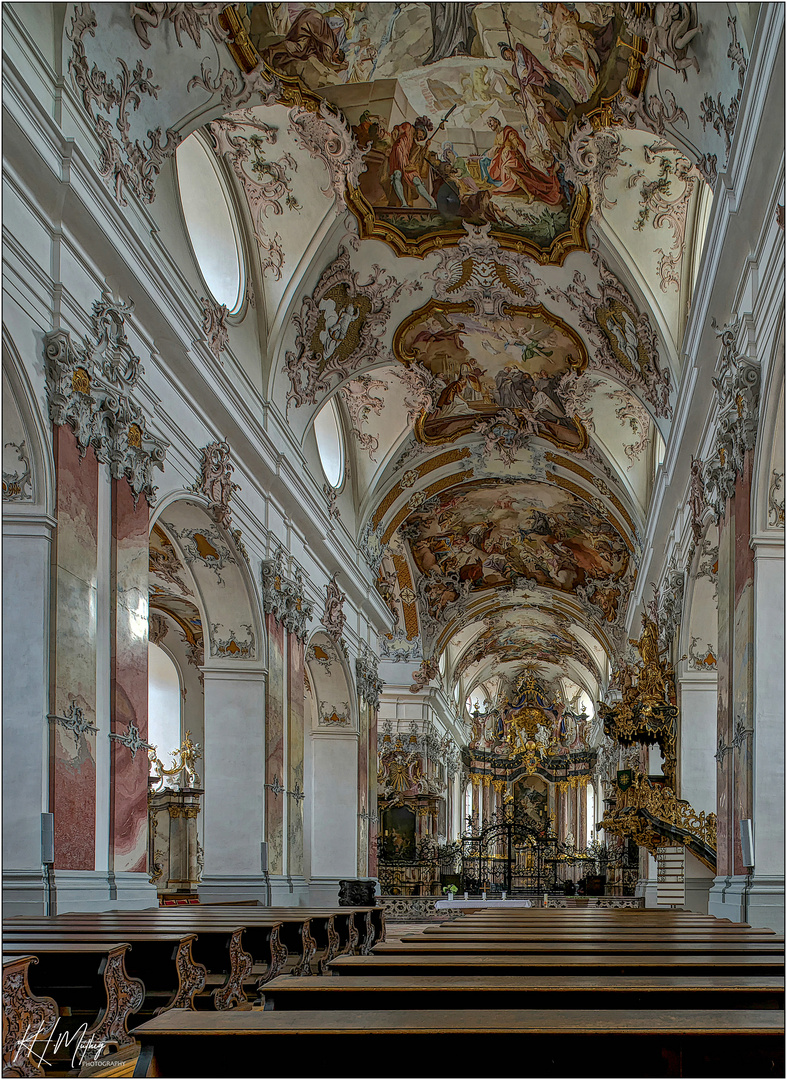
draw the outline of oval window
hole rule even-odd
[[[340,423],[337,408],[334,400],[330,399],[322,408],[315,418],[314,423],[315,435],[322,468],[328,483],[334,488],[340,488],[344,475],[344,449]]]
[[[240,238],[228,191],[218,169],[214,156],[202,138],[193,133],[176,150],[177,175],[181,204],[189,238],[199,270],[209,291],[216,302],[225,305],[231,314],[240,308],[244,289],[244,277]]]

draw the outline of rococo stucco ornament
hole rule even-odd
[[[342,114],[324,100],[319,103],[319,112],[303,107],[296,107],[291,110],[288,131],[311,156],[322,161],[327,169],[330,180],[329,187],[322,189],[324,195],[334,194],[336,210],[345,209],[345,193],[348,187],[357,188],[361,174],[366,168],[363,155],[358,147],[354,136]]]
[[[490,235],[491,224],[477,225],[463,222],[467,235],[451,246],[440,251],[438,265],[424,277],[435,282],[434,297],[438,300],[452,302],[471,302],[476,315],[503,315],[503,308],[508,304],[516,306],[535,306],[538,302],[536,291],[536,280],[530,269],[531,261],[515,252],[503,249],[496,238]]]
[[[143,411],[130,397],[105,381],[104,370],[106,355],[99,352],[100,342],[86,342],[85,348],[76,348],[68,331],[55,330],[44,337],[47,394],[50,419],[57,425],[67,424],[72,428],[82,457],[91,445],[98,460],[109,464],[111,478],[116,479],[126,477],[136,498],[143,493],[151,505],[155,500],[155,488],[152,482],[153,466],[162,469],[168,443],[149,433]],[[117,382],[126,387],[134,384],[124,381],[119,371]]]
[[[226,305],[216,303],[211,297],[201,297],[200,302],[203,311],[202,330],[210,350],[221,363],[221,353],[229,346],[229,333],[226,321],[228,314],[228,309]]]
[[[74,9],[70,28],[65,34],[73,44],[68,66],[102,148],[98,165],[100,174],[111,186],[116,200],[123,206],[127,205],[125,190],[130,191],[145,204],[155,200],[155,182],[165,160],[174,154],[181,140],[180,133],[168,128],[163,138],[160,127],[148,131],[145,145],[131,136],[129,112],[138,110],[142,96],[156,97],[159,89],[153,82],[153,72],[139,60],[131,71],[121,57],[117,61],[121,68],[116,81],[88,60],[83,39],[87,33],[94,37],[98,25],[95,14],[89,4],[77,4]],[[112,124],[100,114],[102,110],[108,114],[117,109],[115,127],[120,134],[120,141],[114,136]]]
[[[708,505],[712,507],[717,524],[725,512],[727,500],[734,494],[736,479],[743,472],[745,455],[754,448],[758,423],[760,380],[760,365],[744,356],[736,355],[735,341],[740,324],[740,317],[718,330],[715,320],[711,323],[722,343],[722,358],[718,377],[713,379],[717,400],[717,416],[715,450],[703,467],[703,480]]]
[[[344,379],[361,366],[375,366],[393,360],[390,351],[383,348],[381,340],[387,326],[393,304],[404,291],[409,291],[421,285],[400,283],[375,264],[367,281],[361,282],[359,273],[352,270],[349,253],[345,250],[322,274],[314,291],[303,299],[299,313],[293,314],[293,323],[296,329],[295,350],[286,352],[284,370],[289,376],[291,387],[286,400],[297,407],[316,403],[318,394],[328,393],[333,383]]]
[[[197,48],[201,48],[201,32],[206,29],[215,42],[226,41],[231,33],[221,25],[220,16],[227,4],[221,3],[145,3],[141,4],[133,3],[130,7],[130,13],[135,31],[142,47],[148,49],[151,45],[148,35],[150,29],[158,29],[164,22],[170,22],[173,26],[178,46],[183,48],[182,35],[185,34],[192,39]]]
[[[379,678],[378,671],[379,659],[374,654],[366,643],[362,643],[360,656],[356,658],[355,667],[358,692],[361,698],[365,701],[374,709],[379,708],[380,693],[384,684],[383,680]]]
[[[305,642],[308,632],[307,623],[312,619],[313,604],[305,599],[303,578],[301,569],[296,565],[292,577],[286,575],[284,569],[284,552],[280,547],[273,557],[261,562],[261,580],[263,609],[266,615],[272,615],[276,621],[288,631]]]
[[[593,344],[591,368],[608,372],[647,400],[657,416],[672,417],[672,408],[669,401],[671,380],[669,371],[661,368],[658,347],[658,339],[646,311],[640,312],[627,292],[607,266],[596,248],[589,253],[600,277],[597,295],[590,291],[586,275],[578,270],[574,272],[572,282],[565,290],[550,288],[545,292],[557,304],[568,304],[577,315],[580,328],[587,333]]]
[[[206,496],[210,503],[211,513],[217,524],[229,529],[232,523],[232,516],[229,504],[234,492],[239,490],[239,486],[230,479],[234,468],[230,460],[230,446],[224,439],[209,444],[200,450],[200,474],[194,489]]]
[[[671,643],[681,622],[685,583],[685,574],[683,570],[679,569],[673,559],[667,571],[665,579],[659,591],[658,598],[658,622],[660,639],[667,644]]]
[[[334,573],[326,586],[326,595],[324,612],[321,618],[321,622],[329,636],[337,644],[341,639],[346,620],[343,607],[346,596],[339,588],[336,579],[338,575]]]
[[[86,339],[86,344],[90,351],[98,351],[101,355],[101,373],[112,383],[126,389],[135,387],[139,378],[144,372],[140,358],[134,354],[126,335],[124,328],[125,316],[133,313],[134,305],[130,298],[126,304],[114,300],[110,292],[105,290],[100,300],[94,302],[92,310],[92,324],[95,340],[95,344]]]

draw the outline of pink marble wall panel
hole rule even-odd
[[[143,496],[135,504],[130,485],[123,479],[112,482],[112,507],[111,584],[114,607],[111,622],[111,675],[110,692],[112,733],[126,737],[136,729],[139,739],[147,741],[148,719],[148,555],[149,506]],[[142,748],[133,753],[130,748],[117,740],[111,739],[110,846],[114,871],[145,872],[147,867],[147,799],[149,766],[146,749]]]
[[[719,740],[726,748],[731,746],[740,722],[744,729],[752,729],[754,712],[753,619],[754,558],[750,543],[752,455],[747,453],[742,474],[738,479],[734,495],[727,505],[727,511],[721,525],[718,576],[718,712],[717,731]],[[717,875],[746,873],[742,860],[740,837],[740,821],[752,817],[752,736],[745,736],[739,744],[727,752],[717,772]]]
[[[358,762],[358,775],[357,784],[359,813],[369,811],[368,782],[369,724],[370,707],[360,696],[358,700],[359,723]],[[357,872],[360,877],[364,877],[368,874],[369,851],[369,827],[368,818],[358,817],[358,833]]]
[[[377,843],[378,827],[376,750],[378,743],[378,737],[377,726],[378,714],[377,710],[370,710],[370,720],[368,742],[368,754],[372,755],[376,766],[372,769],[367,769],[367,810],[371,816],[369,820],[369,847],[368,874],[375,877],[377,873]]]
[[[728,746],[732,738],[731,707],[731,674],[730,667],[731,645],[731,622],[730,609],[733,586],[734,561],[731,553],[734,525],[729,511],[720,523],[719,534],[718,585],[718,644],[717,667],[717,738],[719,745]],[[726,753],[723,762],[717,763],[717,875],[722,876],[732,873],[731,833],[730,828],[732,800],[732,781],[733,759]]]
[[[304,667],[304,644],[295,634],[287,633],[288,665],[288,791],[304,791],[304,706],[305,702]],[[303,875],[303,835],[304,801],[288,795],[288,873],[295,875]]]
[[[750,545],[752,453],[745,457],[744,470],[737,484],[734,499],[735,531],[735,566],[732,665],[732,720],[735,729],[742,720],[744,729],[752,729],[754,713],[754,661],[753,652],[754,630],[754,555]],[[746,736],[734,752],[735,763],[733,799],[733,823],[735,840],[733,848],[734,874],[746,873],[742,858],[739,821],[752,818],[752,736]]]
[[[52,714],[63,718],[78,707],[87,723],[96,726],[96,673],[98,509],[98,465],[92,449],[82,459],[70,427],[57,425],[54,429],[54,450],[57,486],[56,504],[57,526],[53,551],[53,584],[50,674],[50,695]],[[54,814],[55,864],[56,869],[91,870],[95,867],[96,761],[96,734],[87,732],[77,735],[61,723],[52,720],[50,728],[49,809]]]
[[[285,786],[284,767],[284,628],[269,614],[266,619],[268,637],[268,673],[266,691],[266,754],[265,777],[266,785]],[[265,807],[265,837],[268,843],[268,867],[271,874],[282,874],[284,865],[283,810],[284,792],[277,794],[270,786],[266,788]]]

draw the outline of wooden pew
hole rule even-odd
[[[162,996],[170,998],[161,1008],[195,1008],[194,999],[206,986],[207,968],[194,959],[193,948],[196,938],[196,934],[181,934],[176,931],[155,935],[134,933],[132,927],[124,928],[125,935],[135,947],[128,959],[131,975],[140,978],[146,987],[146,998],[150,1000]],[[17,951],[24,941],[77,943],[84,942],[104,943],[116,941],[120,935],[116,931],[81,933],[81,926],[71,930],[67,927],[43,923],[28,930],[4,930],[3,945],[5,951]]]
[[[784,980],[777,976],[762,976],[743,979],[717,976],[580,975],[520,976],[481,973],[466,976],[432,975],[373,976],[344,974],[339,978],[321,976],[307,981],[278,977],[267,984],[263,998],[265,1009],[311,1010],[324,1009],[429,1009],[438,1001],[441,1007],[467,1010],[509,1008],[686,1009],[784,1009]]]
[[[119,915],[102,913],[74,913],[52,917],[46,924],[36,923],[40,933],[67,935],[74,941],[81,936],[122,938],[139,942],[176,941],[190,937],[194,960],[211,974],[224,976],[222,984],[213,991],[214,1004],[217,1009],[228,1009],[247,1000],[243,986],[252,981],[252,969],[256,963],[265,966],[265,973],[259,980],[260,984],[283,971],[289,954],[279,937],[280,924],[267,921],[251,927],[239,926],[237,915],[208,923],[186,918],[160,918],[157,912],[127,912]],[[5,920],[4,925],[4,938],[23,936],[28,931],[14,920]],[[180,957],[183,970],[188,970],[187,958]],[[245,950],[247,945],[253,948],[253,954]]]
[[[330,963],[330,971],[337,974],[370,975],[458,974],[471,975],[484,971],[506,974],[556,974],[562,969],[573,974],[661,975],[680,974],[708,976],[718,975],[740,977],[768,975],[782,976],[784,963],[781,955],[697,953],[685,955],[681,952],[607,954],[599,951],[576,955],[566,952],[555,952],[538,955],[526,954],[495,953],[487,950],[473,955],[416,955],[409,953],[389,955],[351,956],[339,957]]]
[[[4,945],[4,975],[8,964],[21,965],[32,955],[38,963],[24,965],[30,998],[54,999],[60,1009],[57,1034],[71,1036],[84,1025],[84,1038],[105,1045],[113,1045],[118,1049],[134,1043],[128,1029],[130,1018],[140,1011],[145,995],[145,987],[141,980],[131,977],[126,967],[126,955],[132,947],[129,942],[69,942],[44,938],[20,943],[16,952]],[[31,1002],[23,994],[7,1002],[4,994],[4,1025],[18,1029]],[[66,1043],[64,1051],[70,1057],[75,1047]],[[47,1053],[56,1054],[55,1046],[50,1046]]]
[[[3,1036],[2,1059],[4,1076],[44,1076],[44,1070],[31,1058],[23,1040],[33,1032],[39,1033],[39,1041],[46,1040],[54,1031],[58,1022],[59,1012],[57,1003],[52,997],[37,995],[31,990],[28,979],[28,972],[31,965],[38,964],[38,958],[32,955],[15,957],[3,963],[2,989],[3,1009]]]
[[[405,1047],[408,1058],[417,1061],[419,1075],[445,1075],[447,1066],[464,1076],[489,1074],[491,1053],[502,1063],[521,1061],[523,1053],[537,1065],[537,1075],[564,1075],[568,1061],[585,1077],[631,1077],[633,1062],[636,1073],[650,1077],[688,1075],[782,1077],[784,1013],[778,1010],[724,1011],[689,1010],[678,1014],[656,1010],[601,1010],[515,1009],[468,1010],[434,1009],[383,1011],[256,1011],[225,1013],[169,1012],[134,1029],[142,1045],[134,1076],[173,1077],[260,1076],[260,1063],[287,1055],[288,1059],[340,1062],[342,1076],[368,1078],[371,1062],[399,1060]]]

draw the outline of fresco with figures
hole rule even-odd
[[[251,41],[266,64],[332,101],[347,117],[367,165],[350,200],[364,235],[380,236],[401,252],[423,254],[467,222],[490,223],[503,244],[526,249],[541,261],[560,261],[569,249],[585,246],[585,225],[590,211],[588,193],[567,180],[563,165],[567,135],[578,118],[596,115],[626,79],[632,46],[621,45],[621,6],[609,3],[569,4],[387,3],[247,4],[245,20]]]
[[[578,334],[542,307],[531,309],[505,308],[505,317],[475,315],[468,304],[447,305],[430,302],[400,325],[394,340],[394,354],[405,363],[416,363],[426,368],[442,387],[431,410],[424,411],[415,424],[415,436],[426,444],[442,444],[472,433],[490,422],[507,427],[521,435],[539,435],[566,449],[584,449],[588,436],[579,418],[568,415],[561,390],[562,378],[570,372],[582,373],[587,363],[587,354]]]
[[[418,585],[433,619],[471,591],[508,587],[525,582],[568,592],[597,581],[595,593],[605,592],[612,612],[616,610],[620,592],[615,583],[625,575],[631,556],[624,540],[607,519],[570,492],[546,483],[476,481],[456,486],[443,495],[432,497],[412,512],[400,531],[410,545],[415,564],[425,579]]]

